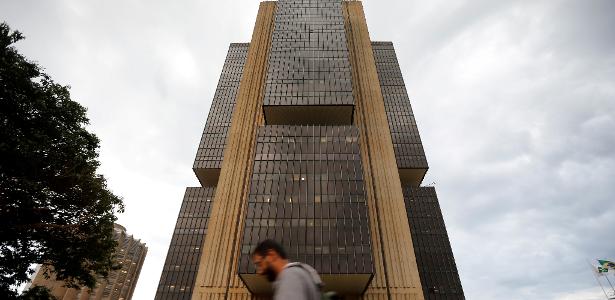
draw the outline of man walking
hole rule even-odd
[[[272,240],[264,240],[257,245],[252,255],[253,262],[256,267],[257,274],[265,276],[271,282],[273,282],[274,294],[273,300],[284,300],[288,299],[297,300],[317,300],[321,299],[321,289],[323,285],[318,273],[309,265],[297,262],[289,262],[286,253],[281,245]]]

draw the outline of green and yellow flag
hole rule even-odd
[[[601,267],[602,268],[608,271],[608,269],[610,269],[615,270],[615,263],[611,261],[606,260],[602,260],[598,259],[598,261]]]

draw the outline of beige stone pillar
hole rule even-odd
[[[275,2],[261,2],[236,100],[222,166],[210,217],[192,298],[196,299],[241,299],[246,300],[252,297],[237,275],[237,263],[243,226],[245,207],[247,200],[252,169],[257,126],[263,125],[262,105],[268,60],[274,23]]]
[[[360,148],[364,170],[372,240],[372,248],[374,253],[375,276],[363,299],[424,299],[407,219],[402,190],[389,127],[367,26],[361,1],[347,1],[343,7],[347,38],[353,77],[353,92],[356,104],[355,119],[361,135]]]

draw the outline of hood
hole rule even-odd
[[[319,287],[321,288],[325,285],[324,284],[321,279],[316,270],[312,267],[310,265],[298,262],[291,262],[293,263],[288,263],[285,267],[285,268],[292,267],[299,267],[307,271],[310,276],[315,284]]]

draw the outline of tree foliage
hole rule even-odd
[[[107,188],[105,178],[97,173],[99,139],[85,128],[89,121],[84,107],[70,99],[69,88],[56,83],[35,63],[28,60],[15,49],[13,44],[24,38],[19,32],[11,30],[5,22],[0,27],[0,294],[16,295],[15,286],[27,281],[32,271],[32,264],[53,265],[57,279],[66,280],[69,286],[82,285],[92,287],[98,275],[106,276],[113,264],[113,251],[116,244],[112,237],[114,213],[123,211],[123,201]]]
[[[58,300],[58,298],[54,296],[49,288],[42,286],[34,286],[29,289],[23,292],[18,298],[20,300]]]

